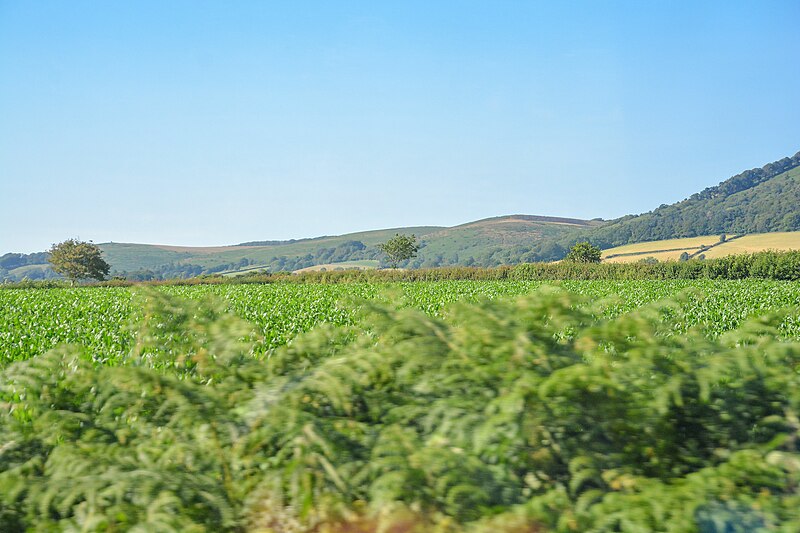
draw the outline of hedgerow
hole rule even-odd
[[[161,286],[233,285],[242,284],[293,283],[349,283],[466,280],[528,280],[547,281],[570,280],[625,280],[726,279],[757,279],[791,281],[800,280],[800,251],[766,251],[749,254],[739,254],[714,259],[658,262],[616,263],[535,262],[493,267],[465,267],[459,266],[413,269],[391,269],[369,270],[346,269],[329,271],[312,271],[299,273],[255,271],[237,276],[206,275],[184,279],[171,279],[140,282],[119,279],[86,284],[90,286],[116,287],[140,285]],[[64,280],[26,281],[12,283],[0,282],[0,289],[54,288],[71,286]]]

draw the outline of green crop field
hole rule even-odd
[[[220,298],[234,314],[252,323],[262,338],[264,351],[284,344],[296,335],[322,323],[341,325],[351,324],[361,302],[372,300],[395,301],[397,306],[417,308],[431,315],[438,316],[453,302],[517,296],[532,292],[544,283],[537,281],[448,281],[444,282],[322,284],[212,285],[160,288],[164,293],[195,300],[210,296]],[[131,301],[136,288],[72,288],[68,289],[28,289],[0,291],[0,364],[26,359],[65,343],[81,345],[98,362],[116,362],[129,351],[134,340],[132,326],[141,313]],[[742,280],[603,281],[562,281],[558,285],[601,304],[607,316],[615,316],[650,302],[688,291],[683,305],[689,312],[689,321],[678,326],[683,329],[693,326],[704,327],[712,336],[733,329],[745,318],[800,304],[800,284],[789,282]],[[800,338],[799,323],[788,317],[782,331],[787,335]]]
[[[324,271],[332,271],[346,269],[376,269],[379,265],[379,261],[375,260],[361,260],[357,261],[349,261],[316,265],[296,270],[295,273]]]
[[[760,280],[597,281],[460,281],[383,283],[224,285],[111,288],[0,289],[0,530],[352,532],[559,531],[797,531],[800,526],[800,323],[798,283]]]

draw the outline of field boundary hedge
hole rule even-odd
[[[800,251],[765,251],[749,254],[742,254],[712,259],[691,259],[687,261],[650,263],[545,263],[541,262],[493,267],[444,267],[421,269],[346,270],[293,274],[288,272],[250,274],[236,277],[202,276],[194,278],[139,282],[124,280],[113,280],[87,284],[93,286],[172,285],[270,283],[339,283],[462,280],[586,280],[685,279],[761,279],[785,281],[800,281]],[[47,280],[0,284],[0,288],[48,288],[69,286],[68,282],[61,280]]]

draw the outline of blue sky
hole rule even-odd
[[[800,17],[800,2],[792,1],[712,2],[362,2],[81,2],[0,0],[0,251],[36,252],[64,239],[204,245],[313,236],[409,225],[453,225],[481,218],[514,213],[611,218],[674,202],[747,168],[757,167],[800,150],[800,34],[793,25]]]

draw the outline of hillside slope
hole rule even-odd
[[[665,205],[645,214],[623,217],[578,236],[573,236],[565,245],[583,238],[604,249],[632,243],[727,233],[757,233],[800,230],[800,151],[792,157],[768,164],[761,168],[748,170],[675,204]]]
[[[550,261],[562,258],[566,250],[556,242],[567,236],[600,226],[603,222],[567,218],[521,215],[512,215],[485,219],[449,228],[445,228],[423,237],[419,256],[410,266],[432,267],[450,265],[466,265],[490,266],[523,262]]]
[[[397,233],[413,233],[420,236],[442,229],[436,226],[413,227],[386,229],[354,233],[340,236],[330,236],[289,241],[271,241],[267,244],[252,243],[230,246],[208,247],[190,247],[118,243],[104,243],[99,245],[113,270],[130,273],[143,270],[164,271],[171,270],[189,275],[227,271],[257,265],[274,270],[293,270],[319,264],[350,260],[375,259],[378,250],[368,251]]]
[[[489,266],[526,261],[558,259],[565,251],[553,241],[579,230],[595,227],[601,222],[575,219],[524,215],[512,215],[476,221],[453,227],[421,226],[370,231],[285,242],[254,242],[233,246],[198,248],[156,245],[108,243],[100,245],[113,270],[131,277],[184,277],[206,273],[246,271],[262,268],[271,271],[295,271],[319,265],[344,264],[368,261],[377,263],[383,256],[376,246],[398,233],[417,235],[420,243],[419,255],[404,265],[412,268],[451,265],[474,265]]]
[[[260,269],[272,271],[293,271],[320,265],[352,264],[371,265],[383,258],[377,246],[397,233],[414,234],[419,238],[420,250],[418,256],[402,266],[413,268],[458,265],[490,266],[561,259],[574,243],[587,240],[605,249],[636,243],[693,237],[800,231],[800,156],[799,152],[792,157],[741,173],[672,205],[663,205],[650,212],[609,221],[520,215],[494,217],[451,227],[427,226],[395,228],[288,241],[258,241],[219,247],[191,247],[121,243],[105,243],[100,245],[113,273],[135,279],[174,278],[197,276],[201,274],[245,272]],[[0,257],[0,280],[38,279],[56,276],[46,261],[46,253],[33,254],[6,254]],[[764,249],[768,240],[763,236],[747,242],[749,248]],[[676,253],[665,242],[656,247],[663,251],[662,258],[671,258]]]

